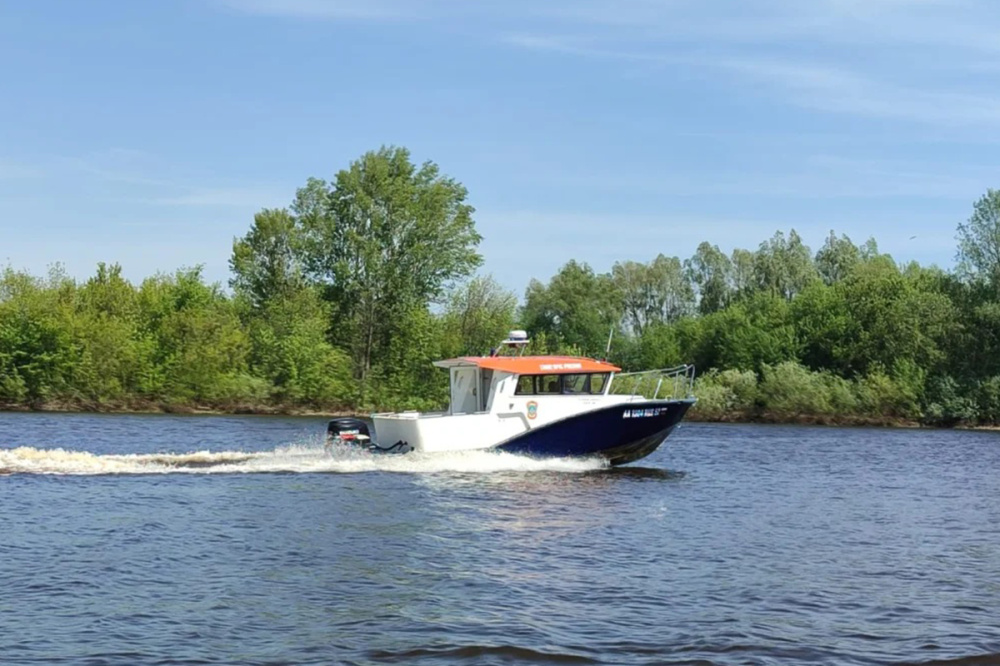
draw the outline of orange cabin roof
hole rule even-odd
[[[481,368],[506,372],[521,375],[593,373],[597,372],[620,372],[620,368],[609,363],[583,357],[559,356],[494,356],[492,357],[463,357],[434,362],[434,365],[444,368],[466,365],[473,365]]]

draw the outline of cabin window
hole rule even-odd
[[[534,381],[535,377],[531,375],[522,375],[519,376],[515,391],[515,395],[531,395],[535,394],[535,390]]]
[[[481,371],[480,407],[481,411],[487,411],[489,406],[489,401],[491,390],[493,375],[493,370],[485,369]]]
[[[570,394],[588,393],[589,375],[585,374],[568,374],[563,376],[563,393]]]
[[[609,375],[608,373],[598,373],[590,375],[589,388],[589,392],[592,394],[603,394]]]
[[[609,377],[609,373],[579,374],[551,375],[522,375],[518,377],[515,391],[515,395],[558,394],[591,394],[596,395],[603,394]]]
[[[539,375],[536,382],[537,393],[542,394],[559,394],[561,391],[560,375]]]

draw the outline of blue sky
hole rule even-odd
[[[1000,4],[990,0],[362,0],[10,0],[0,7],[0,263],[41,275],[57,261],[79,279],[93,274],[98,261],[119,262],[131,280],[202,263],[206,278],[226,284],[233,237],[247,233],[255,210],[287,204],[310,175],[328,179],[364,152],[384,144],[406,145],[418,161],[430,159],[468,187],[483,241],[484,269],[521,296],[530,277],[546,280],[571,258],[605,272],[617,260],[649,260],[659,253],[688,258],[699,242],[753,249],[777,230],[796,229],[815,252],[831,229],[862,242],[872,235],[895,259],[952,267],[956,225],[969,217],[974,201],[1000,181]]]

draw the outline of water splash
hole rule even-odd
[[[317,447],[287,446],[264,452],[218,451],[200,451],[183,453],[127,454],[98,454],[82,451],[25,447],[0,450],[0,474],[97,475],[212,474],[293,473],[358,473],[378,471],[417,474],[456,472],[463,473],[523,472],[532,471],[587,472],[604,468],[607,464],[597,459],[532,458],[497,452],[479,451],[428,454],[380,455],[349,447],[336,447],[329,452]]]

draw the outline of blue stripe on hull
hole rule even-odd
[[[635,461],[652,453],[674,429],[695,400],[659,400],[616,404],[538,427],[496,446],[494,450],[523,455],[542,457],[603,457],[613,466]]]

